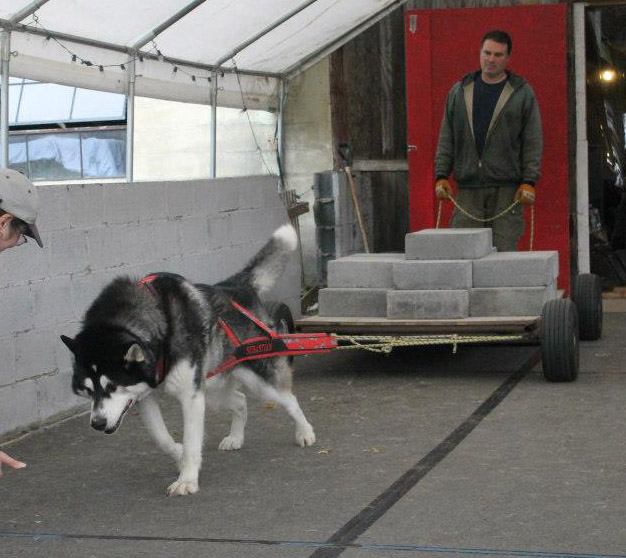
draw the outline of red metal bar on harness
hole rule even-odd
[[[268,336],[260,336],[241,341],[227,324],[220,318],[218,322],[234,345],[235,352],[225,358],[219,366],[206,375],[207,379],[217,375],[243,362],[253,360],[283,356],[317,353],[326,353],[338,346],[337,341],[334,336],[323,333],[315,333],[299,334],[295,333],[283,334],[278,334],[267,326],[251,313],[231,299],[232,306],[266,332]]]

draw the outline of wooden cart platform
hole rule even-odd
[[[484,333],[516,333],[525,332],[530,333],[535,331],[540,320],[538,316],[491,317],[452,319],[406,320],[377,317],[321,317],[317,316],[302,317],[295,322],[296,331],[305,332],[316,332],[323,331],[329,333],[352,334],[407,334]]]

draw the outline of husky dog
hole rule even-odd
[[[292,226],[285,225],[276,230],[268,242],[241,272],[214,286],[195,284],[176,274],[160,273],[140,281],[119,277],[106,286],[85,314],[81,330],[75,338],[61,337],[74,356],[73,391],[92,400],[90,420],[92,428],[110,434],[117,430],[130,407],[138,401],[142,419],[159,447],[177,462],[180,477],[167,488],[170,495],[185,495],[197,492],[203,442],[205,405],[216,410],[229,410],[232,414],[230,433],[219,444],[219,450],[235,450],[242,447],[247,416],[246,396],[238,388],[242,386],[254,394],[282,405],[294,421],[296,442],[302,447],[314,445],[315,435],[291,390],[292,373],[287,357],[283,356],[247,361],[207,380],[207,374],[216,369],[234,347],[222,323],[241,340],[260,336],[258,327],[233,307],[233,300],[271,327],[272,323],[259,298],[260,294],[270,289],[284,270],[289,253],[297,248],[297,236]],[[179,400],[182,407],[184,427],[182,444],[174,441],[165,424],[154,393],[161,386],[165,391]]]

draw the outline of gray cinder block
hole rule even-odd
[[[385,317],[387,314],[387,289],[361,289],[357,288],[353,289],[328,288],[319,290],[319,316],[324,317],[342,316],[351,317]]]
[[[455,319],[469,317],[469,292],[465,290],[398,290],[389,292],[387,298],[387,317],[391,319]]]
[[[421,289],[428,290],[466,290],[472,287],[472,260],[404,260],[393,264],[393,277],[395,288],[402,290],[417,290]]]
[[[395,262],[404,261],[404,254],[394,253],[382,253],[380,254],[354,254],[328,262],[328,273],[327,280],[329,288],[386,288],[390,289],[394,288],[393,275],[393,267]]]
[[[473,268],[473,286],[478,288],[483,287],[517,287],[544,286],[553,283],[558,275],[558,251],[531,251],[529,252],[495,252],[472,262]]]
[[[482,258],[493,251],[492,232],[490,228],[471,228],[469,229],[429,229],[407,234],[405,240],[406,259],[415,260],[449,260]]]
[[[546,286],[524,287],[508,287],[476,288],[470,289],[470,317],[532,316],[537,316],[541,315],[543,304],[550,299],[556,298],[557,294],[556,283]]]

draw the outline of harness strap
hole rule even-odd
[[[324,353],[338,347],[338,343],[335,336],[322,333],[300,334],[278,334],[245,308],[231,299],[230,304],[239,312],[255,324],[266,334],[241,341],[234,331],[222,318],[218,318],[217,323],[223,330],[233,345],[234,349],[233,353],[225,357],[221,364],[205,375],[207,379],[214,377],[246,361],[293,355],[295,356],[314,353]],[[169,371],[169,367],[165,353],[159,357],[155,366],[158,385],[164,381]],[[143,286],[156,298],[158,293],[152,284],[159,274],[149,274],[138,282]]]

